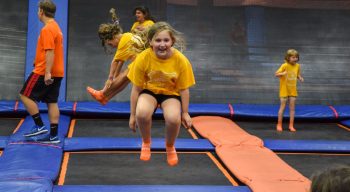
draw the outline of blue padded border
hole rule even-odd
[[[33,61],[34,61],[37,42],[38,36],[39,38],[40,31],[43,25],[39,20],[37,14],[38,8],[38,4],[39,0],[30,0],[28,7],[28,24],[27,37],[26,60],[25,75],[25,79],[27,79],[33,69]],[[59,25],[63,34],[64,38],[64,57],[65,75],[66,73],[67,50],[68,28],[68,0],[53,0],[56,6],[56,10],[55,19]],[[60,93],[58,100],[61,101],[65,101],[66,91],[66,77],[64,77],[61,82]]]
[[[26,180],[7,180],[1,179],[0,182],[0,191],[13,192],[51,192],[53,189],[53,184],[51,180],[45,179],[38,179],[30,178]]]
[[[333,106],[334,108],[337,112],[340,120],[349,119],[350,119],[350,105],[336,105],[338,106]]]
[[[122,185],[114,186],[92,185],[65,185],[63,186],[54,186],[53,192],[74,192],[78,191],[91,192],[99,191],[100,192],[112,192],[119,191],[138,192],[142,191],[143,192],[160,192],[164,191],[179,192],[214,192],[212,191],[219,192],[252,192],[247,186],[224,186],[202,185]]]
[[[350,128],[350,120],[343,120],[345,121],[341,121],[340,124],[345,126],[349,128]]]
[[[268,105],[260,104],[262,105],[242,104],[233,104],[233,119],[239,119],[266,120],[264,119],[273,120],[277,120],[278,116],[279,105]],[[336,121],[337,119],[335,114],[333,110],[329,106],[321,105],[296,105],[295,114],[295,120],[307,120],[330,121]],[[284,118],[289,118],[289,107],[286,107],[284,115]]]
[[[7,145],[7,144],[9,137],[10,136],[0,136],[0,149],[4,149]]]
[[[2,155],[0,159],[0,178],[13,179],[17,179],[21,180],[31,178],[42,178],[49,179],[54,181],[58,175],[63,154],[61,148],[48,145],[32,144],[13,144],[9,143],[4,150]]]
[[[340,141],[318,140],[279,140],[265,139],[264,142],[265,147],[269,148],[275,152],[319,152],[340,153],[349,153],[350,151],[350,141]]]
[[[11,114],[15,112],[15,106],[16,102],[14,101],[0,101],[0,114],[4,114],[7,115]]]
[[[64,151],[72,151],[105,150],[140,150],[141,146],[141,138],[108,138],[84,137],[76,138],[65,138]],[[178,138],[176,141],[175,146],[178,151],[214,151],[215,147],[206,139],[188,139]],[[152,138],[152,150],[165,150],[165,139],[161,138]]]

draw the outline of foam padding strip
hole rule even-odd
[[[279,105],[266,105],[238,104],[232,104],[234,110],[233,119],[274,119],[274,120],[278,118]],[[336,115],[332,109],[328,106],[322,105],[296,105],[295,114],[295,120],[313,120],[330,121],[334,121],[337,119]],[[289,108],[287,105],[284,114],[284,118],[289,118]]]
[[[64,151],[81,151],[102,150],[140,150],[142,142],[140,138],[98,138],[86,137],[76,138],[72,137],[74,138],[69,138],[65,139]],[[178,151],[214,151],[215,149],[213,145],[209,141],[205,139],[186,139],[178,138],[176,141],[175,146]],[[152,147],[151,145],[152,150],[165,150],[165,139],[159,138],[152,138]]]
[[[197,132],[204,138],[208,138],[211,143],[215,146],[224,145],[240,145],[242,144],[258,146],[263,146],[263,142],[260,138],[250,135],[229,119],[223,117],[211,116],[199,116],[193,118],[193,125]],[[233,135],[239,135],[239,137],[232,138]]]
[[[62,156],[62,150],[60,147],[41,144],[37,143],[27,144],[15,143],[13,144],[9,143],[5,149],[0,159],[0,178],[13,179],[17,179],[22,180],[28,178],[45,178],[54,181],[58,174],[60,167]]]
[[[122,185],[114,186],[92,185],[65,185],[63,186],[54,186],[53,192],[74,192],[78,191],[91,192],[112,192],[119,191],[138,192],[142,191],[143,192],[160,192],[164,191],[175,192],[214,192],[212,191],[219,192],[252,192],[249,188],[245,186],[221,186],[201,185],[195,186],[197,185]]]
[[[235,146],[224,145],[216,147],[216,152],[220,158],[230,171],[241,181],[250,187],[252,191],[287,192],[301,192],[308,191],[311,182],[305,177],[291,167],[270,150],[266,148],[242,145],[243,146]]]
[[[346,127],[350,128],[350,120],[343,120],[345,121],[341,121],[340,124]]]
[[[202,116],[193,118],[193,127],[204,137],[209,139],[216,147],[216,152],[222,161],[226,166],[237,178],[248,186],[254,191],[285,192],[308,191],[311,183],[308,179],[295,170],[278,157],[275,153],[263,146],[261,139],[248,134],[232,121],[222,117],[206,116]]]
[[[2,115],[11,114],[15,112],[15,108],[16,102],[14,101],[0,101],[0,115]]]
[[[336,105],[338,106],[333,106],[333,107],[336,111],[338,114],[340,120],[343,120],[350,119],[350,105]]]
[[[105,105],[104,106],[96,102],[78,102],[74,113],[78,116],[84,116],[105,117],[112,116],[117,118],[120,117],[129,117],[130,115],[130,106],[129,102],[119,103],[110,102]]]
[[[0,149],[2,149],[6,147],[9,137],[7,136],[0,136]]]
[[[350,141],[340,141],[318,140],[279,140],[265,139],[264,142],[265,147],[266,147],[276,152],[317,152],[338,153],[346,153],[350,152]]]
[[[0,182],[0,191],[13,192],[51,192],[53,189],[53,184],[51,180],[44,179],[40,179],[28,178],[29,179],[19,180],[5,180],[1,179]]]

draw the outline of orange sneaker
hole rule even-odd
[[[166,147],[167,158],[167,162],[169,166],[176,166],[178,163],[178,157],[176,152],[175,147]]]
[[[101,104],[104,105],[106,105],[108,102],[107,98],[103,95],[102,91],[98,91],[88,86],[87,89],[86,87],[88,93],[97,101]]]
[[[150,143],[142,143],[140,158],[140,160],[145,161],[149,161],[151,157]]]

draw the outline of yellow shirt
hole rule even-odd
[[[276,72],[277,73],[287,71],[287,74],[283,76],[280,77],[280,97],[284,97],[293,96],[295,97],[298,96],[297,89],[297,78],[300,74],[300,66],[298,63],[294,64],[287,63],[283,63],[280,67]]]
[[[114,58],[114,60],[119,60],[123,61],[132,60],[138,53],[138,52],[135,47],[140,47],[144,46],[144,44],[140,37],[137,36],[131,33],[123,33],[117,48]]]
[[[137,21],[136,23],[135,21],[130,31],[132,32],[136,27],[140,25],[144,27],[145,28],[147,28],[153,25],[155,23],[151,20],[145,20],[141,25],[141,23]]]
[[[173,95],[180,96],[179,92],[190,87],[195,84],[194,73],[193,75],[192,67],[188,59],[179,51],[172,47],[173,55],[169,58],[164,60],[157,58],[152,49],[149,48],[142,52],[138,55],[128,73],[128,77],[133,84],[144,89],[147,89],[151,91],[156,94]]]

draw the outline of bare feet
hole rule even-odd
[[[296,130],[293,126],[289,126],[289,130],[292,132],[296,132]]]
[[[278,132],[282,132],[283,130],[282,125],[278,124],[277,123],[276,129]]]

